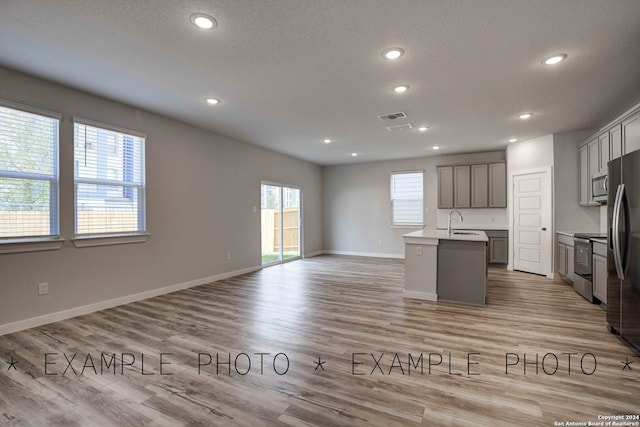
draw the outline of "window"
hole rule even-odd
[[[77,236],[144,233],[146,229],[145,206],[145,135],[135,132],[111,128],[82,119],[74,118],[74,172],[75,194],[75,232]]]
[[[423,226],[423,171],[412,171],[410,172],[395,172],[391,174],[390,193],[392,209],[392,226]]]
[[[41,111],[36,114],[25,110],[37,111],[28,107],[23,110],[0,105],[0,239],[5,241],[28,238],[57,238],[59,234],[58,205],[59,180],[58,175],[58,129],[61,116]]]

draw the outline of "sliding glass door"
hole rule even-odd
[[[268,265],[300,258],[301,253],[301,189],[268,183],[262,183],[261,188],[261,243],[262,265]]]

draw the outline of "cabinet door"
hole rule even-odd
[[[622,153],[622,128],[620,123],[609,130],[610,157],[610,160],[616,159],[621,157]]]
[[[470,207],[470,166],[467,165],[463,166],[454,166],[454,207],[459,208],[466,208]]]
[[[640,149],[640,111],[633,116],[622,122],[622,126],[623,148],[624,146],[623,154],[627,154],[639,149]]]
[[[593,202],[591,188],[591,180],[593,176],[599,176],[599,158],[600,160],[598,140],[596,139],[588,143],[588,156],[589,166],[587,182],[587,196],[588,204],[592,205],[597,203]]]
[[[610,158],[610,145],[609,132],[606,132],[598,137],[599,151],[600,156],[599,159],[599,170],[598,175],[607,174],[607,164]]]
[[[579,149],[580,171],[580,181],[579,186],[580,190],[579,197],[579,204],[585,206],[583,205],[588,205],[588,198],[590,186],[589,170],[588,157],[588,146],[586,145]]]
[[[508,239],[504,237],[494,237],[489,239],[489,263],[504,264],[508,264]]]
[[[481,165],[471,165],[471,207],[476,208],[484,208],[488,206],[488,165],[483,164]]]
[[[602,302],[606,304],[607,300],[607,262],[606,258],[598,255],[593,255],[592,259],[593,263],[593,292],[594,296],[598,298]]]
[[[494,208],[506,207],[506,181],[507,183],[506,174],[506,163],[489,164],[489,207],[496,207]]]
[[[438,208],[442,209],[445,208],[453,208],[454,204],[454,197],[453,192],[454,186],[453,171],[453,167],[438,167]]]
[[[567,246],[562,243],[558,243],[557,246],[557,252],[558,266],[557,270],[560,276],[564,277],[567,275],[566,262],[566,256],[567,254],[566,247]]]

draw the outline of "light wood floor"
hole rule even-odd
[[[272,267],[235,278],[0,337],[0,425],[100,425],[304,425],[553,426],[555,421],[598,421],[598,415],[640,414],[640,360],[627,346],[606,331],[605,312],[581,298],[566,284],[541,277],[495,269],[489,271],[488,304],[485,308],[402,299],[403,261],[332,256],[323,256]],[[592,375],[582,374],[580,359],[586,352],[594,355],[598,366]],[[101,352],[117,358],[115,374],[101,362]],[[231,376],[225,364],[216,375],[216,352],[225,363],[231,353]],[[594,369],[593,357],[585,356],[582,367],[589,374]],[[159,370],[159,353],[166,353],[163,374]],[[633,361],[632,370],[622,370],[626,357]],[[135,357],[133,366],[120,366],[122,352],[126,363]],[[211,354],[213,364],[198,367],[198,356],[204,364]],[[517,354],[521,362],[505,371],[505,361],[515,364]],[[424,367],[422,375],[417,361],[422,352]],[[266,353],[261,374],[260,357],[253,353]],[[18,362],[14,371],[7,363],[12,357]],[[443,359],[428,372],[429,353],[433,364]],[[314,371],[318,357],[326,363]],[[570,371],[565,353],[572,353]],[[71,368],[63,372],[75,352]],[[371,355],[381,362],[378,370]],[[467,374],[468,356],[473,364]],[[534,362],[538,353],[538,375]],[[238,354],[237,372],[233,362]],[[144,373],[140,361],[144,353]]]

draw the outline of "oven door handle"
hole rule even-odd
[[[625,191],[625,184],[620,184],[617,189],[613,212],[613,227],[612,234],[613,250],[614,262],[618,278],[621,280],[625,280],[624,271],[622,264],[620,237],[619,231],[620,221],[620,212],[623,198]]]

